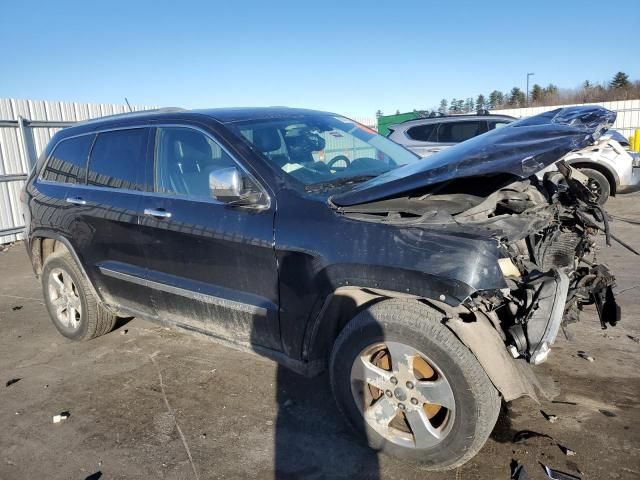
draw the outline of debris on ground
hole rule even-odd
[[[523,430],[516,433],[513,438],[512,443],[520,443],[528,439],[538,437],[547,438],[553,440],[553,438],[549,435],[533,431],[527,430]]]
[[[201,436],[201,438],[206,439],[207,435],[206,433],[202,433]]]
[[[23,305],[15,305],[17,306],[13,306],[12,309],[13,311],[17,311],[22,309],[23,307]]]
[[[548,478],[554,480],[581,480],[581,477],[555,470],[543,464],[541,464]]]
[[[528,473],[523,465],[516,460],[512,460],[511,465],[511,475],[510,480],[528,480],[529,478]]]
[[[266,425],[271,426],[273,425],[273,421],[269,420],[267,422],[266,420]]]
[[[20,378],[12,378],[6,382],[6,387],[8,387],[20,381],[22,379]]]
[[[70,412],[66,411],[64,411],[57,415],[54,415],[53,418],[53,423],[59,423],[64,420],[68,419],[70,416]]]
[[[122,335],[124,335],[128,334],[128,329],[123,329],[121,332]]]
[[[631,335],[627,335],[628,338],[637,343],[640,343],[640,337],[638,337]]]
[[[576,454],[576,452],[569,448],[563,445],[559,444],[557,444],[561,451],[567,456],[575,456]]]
[[[606,416],[610,418],[617,417],[617,414],[605,409],[599,409],[599,412]]]
[[[590,362],[594,362],[595,360],[595,358],[587,354],[586,352],[582,351],[578,351],[577,354],[579,357],[584,359]]]
[[[578,404],[576,402],[566,401],[554,400],[550,403],[557,404],[561,404],[575,406]]]
[[[550,422],[551,423],[555,423],[558,419],[558,417],[556,415],[550,414],[547,413],[542,410],[540,410],[540,412],[546,420]]]

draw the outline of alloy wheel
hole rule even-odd
[[[351,391],[367,425],[387,440],[405,447],[422,449],[432,447],[443,441],[452,428],[455,412],[455,399],[451,386],[438,366],[423,353],[414,348],[402,343],[389,341],[367,347],[356,357],[351,369]]]
[[[76,329],[79,327],[82,314],[82,306],[77,287],[69,274],[60,268],[54,268],[50,273],[48,280],[49,298],[54,310],[56,318],[65,328]]]

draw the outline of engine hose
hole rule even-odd
[[[609,220],[608,215],[601,206],[597,204],[593,206],[599,211],[601,215],[603,220],[606,243],[607,246],[611,246],[611,234],[609,224]]]

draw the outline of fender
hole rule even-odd
[[[25,245],[29,256],[31,260],[33,270],[37,277],[42,273],[42,267],[44,263],[43,258],[43,240],[53,240],[63,245],[70,254],[78,267],[88,280],[92,293],[104,303],[104,298],[100,291],[95,286],[94,279],[87,272],[83,263],[77,253],[70,240],[59,233],[47,230],[38,230],[31,233],[25,240]],[[47,253],[52,253],[54,250]]]
[[[319,299],[311,310],[306,325],[302,342],[301,359],[308,361],[314,361],[326,359],[338,334],[344,325],[356,315],[359,310],[386,298],[412,298],[418,300],[433,299],[445,308],[456,308],[477,289],[458,280],[410,270],[378,266],[335,265],[327,268],[323,276],[331,282],[328,292]]]

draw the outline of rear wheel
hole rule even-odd
[[[422,463],[435,471],[455,468],[472,458],[485,443],[496,422],[500,406],[498,393],[475,357],[441,322],[442,315],[434,309],[415,301],[388,300],[379,303],[359,313],[342,331],[335,343],[331,359],[331,373],[332,387],[339,407],[353,426],[364,436],[371,447],[399,458]]]
[[[611,188],[608,180],[604,174],[596,170],[588,168],[581,168],[580,171],[589,177],[588,187],[596,196],[598,205],[604,205],[610,196]]]
[[[44,264],[41,278],[45,302],[53,324],[62,335],[73,340],[88,340],[107,333],[112,330],[117,317],[103,307],[93,293],[90,284],[71,256],[67,251],[57,251],[48,256]]]

